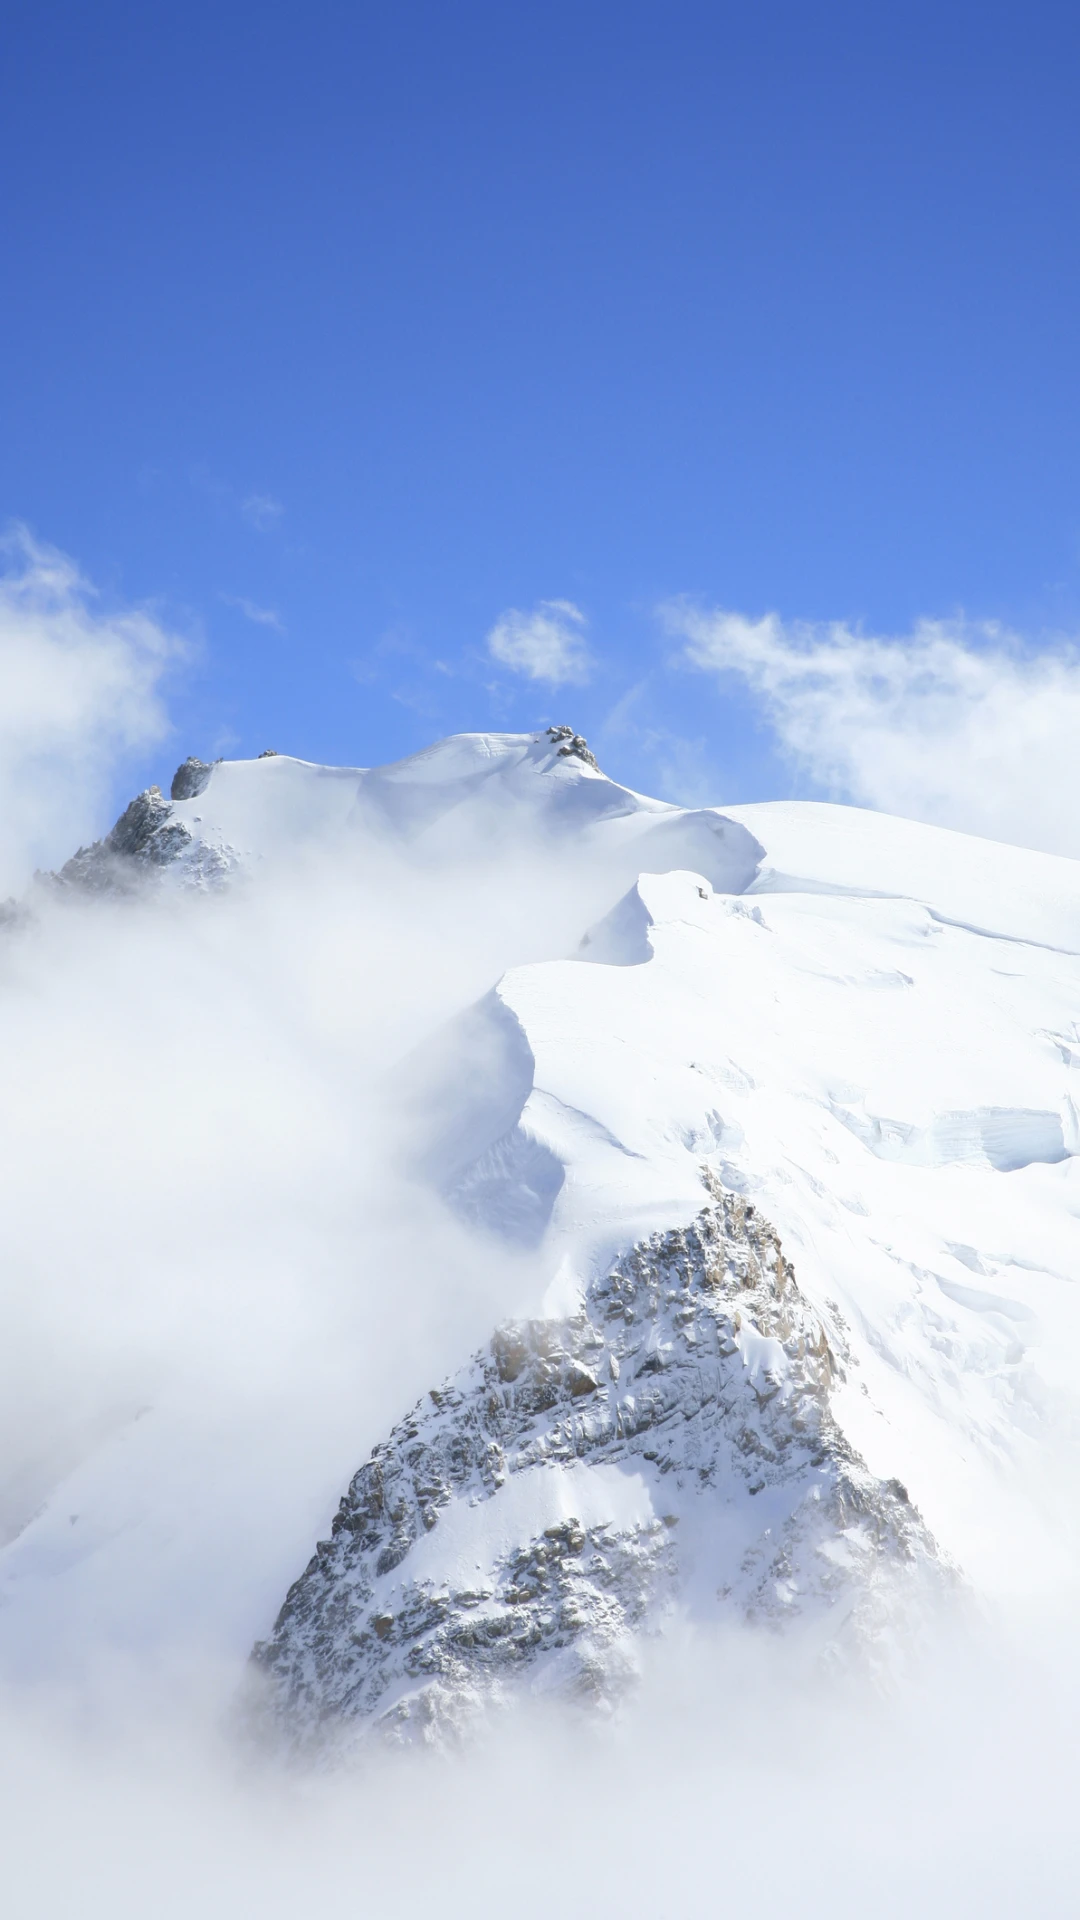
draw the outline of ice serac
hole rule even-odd
[[[659,1630],[676,1602],[698,1617],[801,1627],[821,1651],[885,1662],[952,1577],[901,1483],[874,1478],[843,1436],[830,1409],[832,1382],[844,1373],[846,1345],[841,1322],[810,1307],[773,1231],[750,1204],[706,1177],[709,1202],[690,1226],[655,1235],[612,1264],[570,1316],[506,1324],[460,1374],[429,1393],[354,1477],[332,1526],[254,1657],[267,1685],[259,1703],[291,1750],[339,1756],[372,1732],[404,1741],[460,1734],[484,1709],[524,1690],[611,1703],[627,1684],[643,1635]]]

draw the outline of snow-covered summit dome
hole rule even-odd
[[[86,1453],[2,1555],[1,1646],[17,1664],[50,1621],[74,1658],[87,1636],[138,1637],[154,1609],[153,1543],[166,1536],[201,1590],[221,1597],[203,1616],[232,1659],[269,1634],[282,1714],[412,1712],[427,1687],[485,1691],[507,1645],[513,1681],[629,1669],[635,1634],[659,1629],[673,1598],[709,1620],[755,1611],[830,1638],[845,1618],[892,1619],[893,1571],[905,1592],[940,1591],[951,1566],[983,1594],[1006,1590],[1019,1556],[1002,1548],[1001,1512],[1037,1562],[1055,1528],[1022,1482],[1076,1416],[1080,1186],[1080,864],[850,807],[790,802],[683,809],[611,781],[568,726],[535,734],[462,733],[383,768],[326,768],[282,754],[180,765],[168,800],[155,788],[135,798],[106,839],[74,856],[60,876],[71,889],[171,891],[169,927],[218,887],[241,906],[283,871],[290,917],[304,927],[305,897],[361,871],[364,914],[332,922],[365,941],[381,887],[408,895],[416,946],[437,949],[424,919],[429,880],[469,876],[467,912],[482,914],[513,872],[515,946],[435,1031],[416,1022],[386,1082],[386,1103],[410,1090],[409,1177],[475,1239],[478,1259],[531,1264],[535,1297],[477,1353],[452,1353],[369,1461],[316,1458],[301,1473],[287,1432],[261,1437],[261,1481],[292,1489],[253,1520],[244,1475],[223,1456],[196,1498],[176,1463],[204,1458],[156,1407]],[[319,982],[320,1047],[346,1022],[353,985],[349,956]],[[272,1628],[280,1600],[352,1473],[337,1523]],[[550,890],[566,894],[558,944],[543,921]],[[222,1551],[243,1518],[244,1552]]]

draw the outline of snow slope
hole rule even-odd
[[[161,884],[219,885],[275,862],[344,857],[376,840],[412,863],[555,842],[589,872],[591,911],[567,957],[513,968],[407,1071],[438,1120],[420,1155],[427,1176],[483,1235],[538,1251],[537,1327],[558,1327],[559,1386],[498,1483],[446,1471],[393,1567],[377,1575],[322,1547],[280,1617],[271,1664],[303,1711],[367,1712],[421,1692],[434,1673],[408,1668],[432,1622],[402,1644],[402,1606],[375,1588],[390,1577],[437,1611],[457,1651],[437,1679],[461,1690],[462,1609],[486,1607],[561,1525],[601,1546],[658,1535],[692,1455],[676,1446],[661,1480],[604,1428],[588,1488],[556,1435],[583,1331],[626,1258],[656,1260],[670,1233],[699,1232],[707,1177],[724,1207],[747,1202],[784,1248],[804,1318],[777,1336],[771,1295],[693,1321],[724,1361],[707,1392],[676,1395],[664,1416],[678,1423],[718,1408],[709,1484],[736,1484],[740,1449],[725,1426],[727,1379],[769,1423],[777,1461],[796,1444],[764,1356],[786,1369],[810,1325],[828,1333],[830,1472],[859,1474],[883,1542],[890,1485],[910,1499],[917,1559],[958,1569],[979,1593],[997,1599],[1076,1555],[1054,1491],[1054,1461],[1076,1415],[1080,1175],[1080,864],[853,809],[798,803],[681,811],[608,782],[569,728],[538,736],[464,735],[387,769],[321,769],[282,757],[180,770],[176,800],[152,804],[132,842],[83,851],[61,877],[71,884],[126,885],[144,871]],[[169,1482],[131,1464],[166,1447],[151,1415],[118,1439],[91,1453],[0,1558],[0,1642],[24,1656],[41,1609],[98,1634],[120,1587],[152,1636],[180,1631],[150,1572],[155,1548],[122,1520]],[[248,1493],[223,1476],[220,1502],[178,1497],[168,1536],[193,1590],[212,1580],[223,1648],[231,1654],[271,1629],[287,1552],[301,1560],[300,1527],[325,1524],[326,1462],[277,1528],[229,1527]],[[704,1582],[677,1541],[723,1529],[724,1487],[663,1541],[664,1573],[624,1605],[577,1592],[558,1646],[595,1646],[599,1607],[615,1666],[643,1625],[660,1625],[674,1597],[707,1619],[739,1595],[745,1613],[773,1516],[741,1496],[738,1556]],[[108,1546],[91,1595],[64,1530],[76,1483],[80,1515],[112,1516],[103,1537],[124,1542],[124,1580],[110,1584]],[[785,1607],[827,1623],[839,1596],[796,1553]],[[472,1431],[484,1422],[490,1367],[481,1357],[443,1387]],[[671,1286],[657,1280],[630,1371],[670,1344]],[[627,1348],[604,1335],[606,1376],[586,1391],[611,1413]],[[369,1635],[347,1708],[334,1644]],[[838,1563],[859,1558],[841,1500],[826,1551]],[[462,1601],[462,1542],[492,1591]],[[792,1514],[826,1467],[807,1458],[792,1481]],[[508,1496],[519,1474],[536,1490]],[[537,1624],[545,1658],[559,1649]]]
[[[1080,973],[1077,952],[961,926],[947,843],[942,880],[933,870],[940,837],[922,828],[924,900],[848,892],[855,864],[839,822],[833,829],[843,890],[824,891],[821,859],[809,890],[717,895],[698,874],[644,876],[617,915],[625,959],[613,960],[617,938],[592,936],[608,957],[518,969],[498,984],[497,1005],[517,1021],[536,1067],[512,1136],[492,1145],[456,1183],[459,1200],[505,1222],[512,1171],[500,1185],[493,1163],[543,1151],[563,1172],[544,1231],[565,1284],[583,1280],[629,1240],[694,1213],[703,1157],[728,1186],[753,1198],[776,1227],[810,1300],[838,1303],[859,1361],[837,1417],[874,1470],[905,1481],[939,1540],[980,1580],[1007,1575],[1012,1552],[998,1556],[999,1464],[1019,1459],[1070,1387],[1076,1316]],[[1018,922],[1017,902],[970,886],[967,909]],[[1070,902],[1035,897],[1038,932],[1066,933]],[[750,808],[742,812],[762,838],[769,824]],[[867,828],[857,817],[860,857]]]
[[[116,887],[147,876],[199,888],[272,866],[329,858],[346,859],[374,843],[417,863],[470,853],[481,863],[496,848],[535,846],[538,839],[572,844],[576,861],[590,863],[606,896],[631,883],[643,866],[662,871],[676,864],[694,864],[718,885],[740,889],[753,878],[762,850],[745,827],[709,809],[684,810],[626,790],[601,774],[586,746],[569,728],[554,728],[539,736],[469,734],[451,738],[391,766],[372,769],[325,768],[271,752],[253,761],[204,763],[189,759],[177,770],[169,802],[155,788],[132,803],[109,837],[72,858],[61,877],[81,885]]]

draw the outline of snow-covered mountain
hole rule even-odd
[[[1075,1415],[1080,1238],[1080,864],[853,809],[798,802],[683,811],[609,782],[580,738],[564,727],[538,736],[463,735],[384,769],[325,769],[280,756],[179,768],[169,801],[152,789],[51,881],[53,893],[177,893],[182,914],[207,911],[205,896],[370,848],[422,875],[450,854],[477,864],[543,846],[573,865],[580,922],[565,954],[515,966],[400,1066],[401,1099],[415,1103],[414,1170],[489,1247],[531,1251],[537,1295],[401,1418],[348,1485],[332,1530],[286,1595],[274,1584],[303,1524],[324,1528],[325,1460],[229,1562],[227,1512],[184,1496],[169,1524],[173,1559],[219,1587],[233,1651],[256,1640],[264,1709],[294,1746],[451,1726],[519,1688],[617,1695],[642,1639],[674,1617],[786,1624],[826,1656],[894,1660],[943,1596],[1005,1597],[1039,1558],[1073,1550],[1054,1499],[1037,1499]],[[100,1619],[111,1556],[123,1556],[126,1620],[161,1528],[138,1528],[166,1439],[152,1412],[88,1450],[0,1557],[0,1641],[22,1657],[42,1618]]]

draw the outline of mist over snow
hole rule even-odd
[[[871,636],[842,623],[785,622],[772,613],[755,620],[735,611],[703,608],[685,601],[663,609],[664,626],[682,645],[682,659],[693,669],[743,683],[759,703],[781,750],[820,793],[833,798],[1056,853],[1080,855],[1080,821],[1072,769],[1080,710],[1080,657],[1074,640],[1057,636],[1038,645],[994,622],[924,619],[907,635]]]
[[[1080,8],[744,6],[104,5],[7,8],[0,88],[4,299],[0,431],[0,1920],[67,1920],[1073,1920],[1080,1886],[1080,552],[1077,493]]]
[[[346,1777],[284,1778],[254,1770],[194,1711],[182,1719],[133,1715],[121,1739],[109,1740],[43,1709],[7,1704],[0,1753],[5,1809],[5,1881],[10,1897],[32,1912],[133,1920],[151,1907],[166,1920],[254,1912],[274,1920],[327,1903],[343,1913],[410,1920],[435,1908],[460,1920],[510,1904],[530,1920],[552,1912],[642,1906],[664,1915],[711,1912],[719,1902],[781,1920],[794,1910],[818,1920],[857,1920],[868,1911],[902,1920],[916,1909],[937,1919],[1069,1911],[1075,1879],[1072,1803],[1075,1667],[1058,1661],[1068,1632],[1060,1621],[1045,1659],[1011,1647],[986,1660],[956,1649],[899,1703],[845,1697],[786,1668],[776,1649],[694,1639],[667,1646],[618,1727],[528,1713],[465,1756],[391,1755]]]
[[[0,543],[0,895],[22,888],[33,866],[57,863],[98,826],[117,768],[166,738],[169,723],[160,691],[164,674],[186,653],[184,643],[145,609],[108,606],[68,556],[34,538],[26,528],[14,527]]]
[[[483,992],[511,958],[564,948],[583,913],[572,882],[538,846],[477,874],[469,861],[410,868],[372,848],[363,862],[330,839],[301,872],[294,864],[212,900],[46,900],[4,944],[0,1001],[7,1069],[0,1119],[12,1204],[6,1211],[3,1524],[9,1538],[90,1444],[121,1446],[133,1417],[169,1430],[150,1457],[139,1524],[153,1527],[164,1475],[179,1475],[173,1498],[213,1506],[271,1544],[277,1585],[286,1584],[341,1483],[398,1407],[518,1300],[529,1259],[474,1238],[410,1170],[411,1113],[398,1111],[394,1079],[420,1042]],[[233,1633],[221,1589],[248,1576],[252,1552],[230,1549],[228,1570],[218,1565],[212,1521],[200,1566],[176,1566],[167,1537],[135,1552],[134,1586],[87,1601],[108,1646],[124,1646],[150,1616],[163,1654],[248,1649],[250,1616]],[[325,1459],[314,1500],[303,1478],[308,1452]],[[83,1662],[87,1621],[79,1615],[71,1657]],[[62,1654],[63,1624],[49,1640],[49,1665]]]
[[[20,897],[0,925],[0,1155],[5,1172],[0,1289],[0,1752],[7,1885],[20,1909],[52,1914],[288,1914],[317,1903],[377,1914],[650,1910],[829,1914],[1060,1913],[1069,1903],[1075,1598],[1080,865],[862,809],[802,802],[679,809],[610,781],[572,729],[458,736],[388,768],[323,768],[283,756],[184,765],[93,845],[94,809],[119,756],[160,736],[168,636],[141,616],[109,622],[55,557],[28,548],[4,618],[28,693],[3,850]],[[732,633],[694,628],[699,664],[730,669],[738,647],[807,729],[783,632]],[[554,679],[559,648],[533,620],[505,641],[524,671]],[[48,719],[66,645],[80,663],[61,738]],[[547,602],[543,613],[577,644],[576,608]],[[947,679],[959,641],[921,639]],[[276,1632],[275,1655],[254,1682],[247,1657]],[[39,846],[59,874],[25,882]],[[73,771],[47,792],[69,733]],[[842,681],[829,641],[815,671]]]

